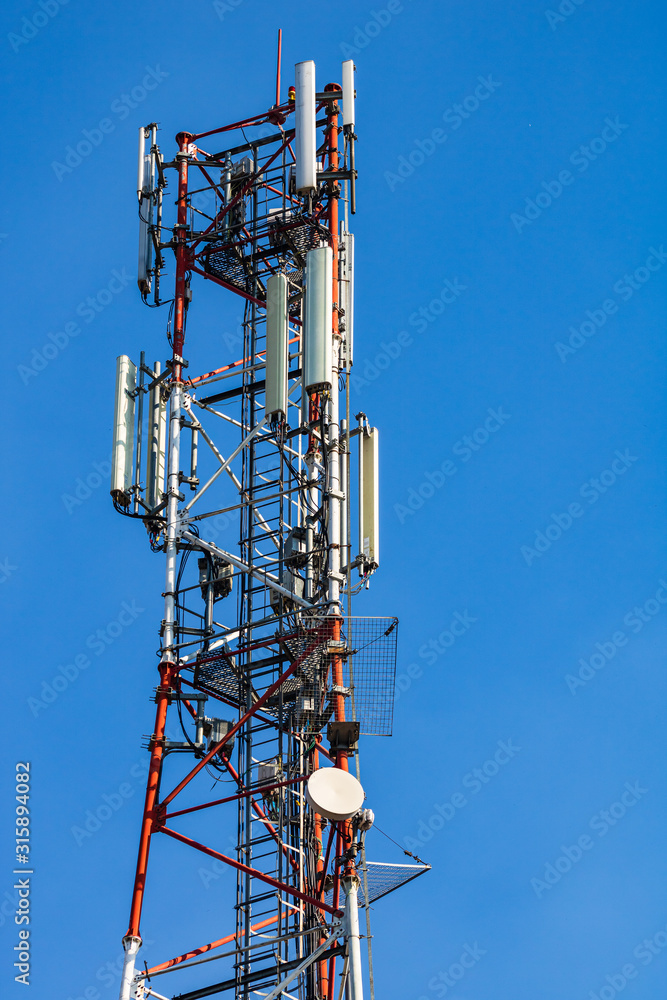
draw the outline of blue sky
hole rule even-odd
[[[32,762],[34,999],[113,998],[135,860],[145,757],[140,736],[150,730],[163,571],[139,530],[114,515],[107,485],[116,354],[163,356],[164,316],[144,309],[136,292],[136,126],[157,119],[166,151],[176,131],[209,129],[272,104],[276,29],[283,27],[284,88],[296,60],[315,59],[319,84],[338,79],[342,57],[357,63],[356,357],[354,401],[381,430],[382,567],[354,611],[401,617],[394,737],[364,740],[361,776],[380,828],[434,865],[431,873],[374,905],[373,918],[377,997],[517,1000],[610,997],[655,1000],[667,981],[665,878],[665,548],[664,334],[666,264],[664,7],[653,0],[564,2],[467,0],[316,4],[293,0],[286,12],[267,2],[25,3],[8,0],[2,11],[5,181],[0,246],[5,272],[6,457],[2,592],[6,608],[6,714],[2,773],[2,903],[12,898],[14,764]],[[165,927],[168,887],[156,886],[157,903],[144,923],[148,963],[199,940],[227,905],[230,880],[188,858],[185,885]],[[196,288],[188,333],[193,368],[226,363],[239,312],[238,300]],[[0,972],[4,997],[22,996],[11,967],[17,935],[0,907]],[[402,862],[402,852],[375,831],[368,836],[371,859]],[[88,838],[75,833],[105,803],[111,813]],[[50,704],[38,707],[47,683],[71,677]],[[67,151],[84,140],[91,148],[79,161]]]

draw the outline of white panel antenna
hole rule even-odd
[[[340,301],[344,311],[343,321],[345,334],[344,341],[344,347],[348,367],[352,367],[353,361],[354,331],[354,236],[345,230],[342,224],[340,236],[342,248],[341,255],[340,278]]]
[[[265,412],[268,418],[284,419],[287,413],[288,373],[288,283],[285,274],[276,274],[267,279],[266,340],[266,357]]]
[[[332,387],[333,346],[332,333],[332,267],[333,257],[331,248],[327,246],[314,249],[306,254],[306,280],[304,334],[304,367],[303,384],[308,392]]]
[[[151,289],[151,270],[153,263],[153,244],[150,229],[153,223],[153,212],[155,181],[155,155],[151,152],[145,153],[146,129],[142,126],[139,131],[137,193],[139,200],[139,214],[140,220],[137,283],[141,293],[145,296],[149,294]]]
[[[313,191],[317,189],[316,126],[316,109],[315,62],[311,60],[295,64],[295,113],[296,117],[295,126],[296,190],[301,193]]]
[[[117,357],[116,369],[114,415],[114,427],[112,451],[111,494],[115,501],[123,506],[128,506],[130,499],[129,491],[132,484],[132,465],[134,438],[136,367],[127,355]]]
[[[161,501],[164,488],[166,439],[167,423],[167,404],[163,396],[161,383],[151,388],[149,396],[148,419],[149,420],[148,435],[146,488],[146,503],[151,508],[156,507]],[[154,366],[155,375],[159,376],[161,372],[161,366],[158,361]]]
[[[359,547],[364,560],[359,572],[367,572],[377,568],[379,564],[379,457],[378,453],[379,433],[377,428],[371,428],[359,434]]]
[[[343,117],[343,123],[344,127],[349,127],[353,132],[355,121],[355,97],[354,74],[355,68],[353,60],[346,60],[342,64]]]
[[[140,126],[138,137],[138,156],[137,179],[137,195],[140,202],[145,192],[146,175],[145,172],[145,142],[146,138],[144,126]]]

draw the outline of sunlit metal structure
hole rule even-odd
[[[180,132],[174,159],[164,160],[154,123],[140,130],[137,187],[140,221],[138,285],[146,305],[167,305],[170,354],[164,366],[118,358],[111,493],[117,511],[144,523],[153,552],[165,554],[166,568],[155,723],[148,741],[150,765],[125,950],[121,999],[176,996],[186,1000],[227,993],[237,998],[295,996],[303,1000],[363,999],[359,909],[424,871],[427,866],[366,863],[362,840],[374,821],[359,782],[359,736],[391,734],[398,619],[353,617],[351,599],[378,567],[378,434],[362,412],[350,417],[349,383],[353,356],[354,300],[354,243],[348,223],[355,210],[354,66],[343,63],[342,82],[316,90],[314,62],[298,63],[287,101],[281,102],[279,57],[275,104],[264,112],[203,133]],[[166,838],[236,871],[236,893],[203,944],[189,939],[187,917],[178,911],[184,951],[147,969],[138,965],[143,907],[159,879],[177,883],[171,860],[168,877],[160,853]],[[194,286],[201,279],[244,301],[240,358],[214,358],[205,374],[189,372],[186,342],[208,343],[208,330],[185,329]],[[167,221],[167,178],[176,175],[176,219]],[[175,257],[174,296],[162,298],[168,258]],[[232,780],[232,794],[210,798],[211,778]]]

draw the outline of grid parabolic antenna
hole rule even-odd
[[[366,861],[366,875],[368,890],[368,902],[372,903],[430,870],[431,866],[427,864],[396,864]],[[365,907],[366,903],[363,881],[358,891],[359,904]],[[331,891],[327,896],[327,902],[331,901],[333,895]]]

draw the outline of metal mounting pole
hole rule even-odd
[[[343,879],[343,886],[346,893],[345,918],[349,957],[349,970],[350,1000],[363,1000],[363,979],[362,974],[357,895],[358,891],[359,879],[355,876]]]

